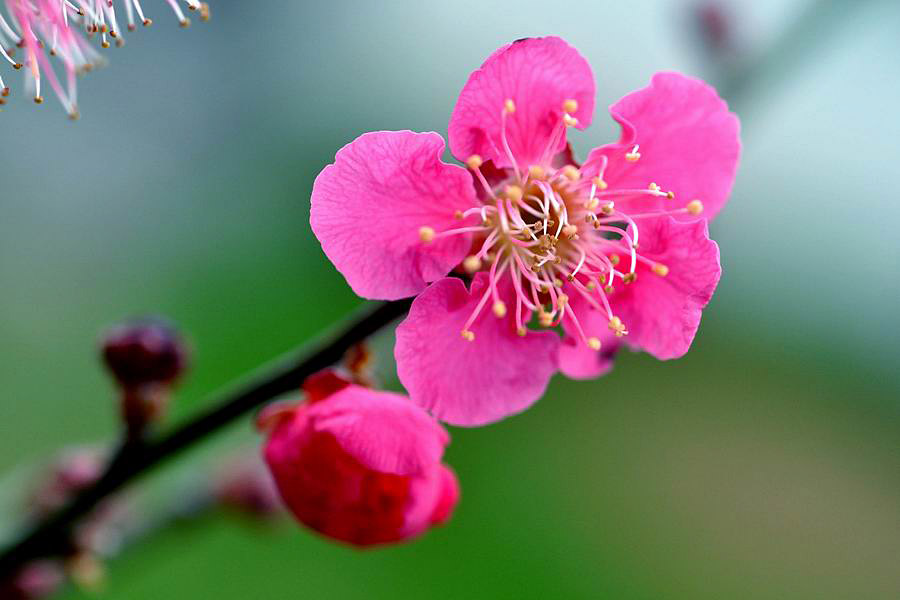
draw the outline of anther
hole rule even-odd
[[[467,330],[462,330],[461,333],[461,337],[465,340],[470,342],[475,340],[475,336],[474,332]]]
[[[655,263],[652,267],[652,271],[657,275],[664,277],[668,274],[669,270],[667,266],[661,263]]]
[[[563,286],[563,281],[558,278],[554,278],[553,283],[555,287],[560,288]]]
[[[529,167],[529,173],[531,178],[537,180],[543,180],[546,175],[544,168],[539,165],[533,165]]]
[[[578,108],[578,102],[574,99],[566,99],[563,103],[563,110],[567,113],[575,113]]]
[[[563,227],[562,234],[569,239],[573,239],[577,237],[578,229],[576,225],[570,224]]]
[[[694,199],[687,204],[686,208],[689,213],[696,216],[702,213],[704,208],[702,203],[699,199]]]
[[[667,198],[670,200],[674,199],[675,197],[675,193],[672,191],[667,191],[666,194]]]
[[[590,337],[587,341],[589,347],[598,352],[601,348],[601,343],[599,339],[595,337]]]
[[[143,24],[144,27],[148,27],[152,25],[153,23],[152,19],[144,19],[142,24]]]
[[[655,192],[660,190],[660,188],[657,183],[651,182],[648,187],[648,189]]]
[[[464,218],[464,215],[462,211],[460,210],[456,210],[454,213],[454,218],[458,220],[460,220]]]
[[[506,304],[503,301],[499,300],[492,305],[492,310],[495,316],[499,318],[506,316],[507,310]]]
[[[505,193],[507,197],[515,202],[521,200],[523,193],[522,189],[518,186],[514,185],[509,185],[505,187]]]
[[[568,304],[569,298],[566,294],[560,294],[557,298],[557,302],[560,307],[564,307]]]
[[[183,19],[185,20],[180,21],[180,27],[183,28],[188,28],[191,24],[191,20],[187,18]]]
[[[12,67],[16,70],[20,70],[23,66],[23,64],[21,63],[15,63]]]
[[[609,258],[611,264],[615,266],[619,264],[620,260],[620,259],[619,255],[615,254],[611,254],[608,258]]]
[[[579,170],[575,166],[571,165],[566,165],[562,170],[562,174],[571,181],[576,181],[580,179],[581,174]]]
[[[4,97],[8,97],[10,93],[10,89],[8,87],[4,87],[0,92],[0,96]]]
[[[422,242],[428,243],[432,241],[435,237],[435,233],[434,229],[428,226],[422,226],[419,230],[419,236]]]
[[[521,337],[525,337],[527,331],[525,327],[518,327],[517,330],[517,335]]]
[[[473,154],[466,159],[466,165],[471,169],[476,169],[480,168],[483,163],[482,157],[477,154]]]
[[[599,177],[593,177],[592,182],[597,188],[598,189],[602,191],[607,189],[608,185],[604,180]]]
[[[589,291],[593,291],[595,290],[597,286],[596,282],[592,281],[589,281],[585,286],[585,288]]]
[[[605,204],[604,204],[601,210],[604,214],[608,216],[613,214],[615,209],[614,204],[613,202],[609,202]]]
[[[585,208],[591,211],[595,210],[599,205],[600,203],[599,199],[595,197],[591,199],[587,202],[584,205]]]
[[[37,96],[34,98],[34,102],[37,104],[42,104],[44,100],[43,97],[39,96]]]
[[[604,292],[606,295],[610,295],[614,293],[615,289],[612,285],[608,285],[604,287]]]
[[[626,273],[623,277],[623,282],[626,284],[630,284],[637,280],[637,274],[634,272],[628,272],[630,273]]]
[[[200,16],[201,20],[205,22],[210,20],[211,14],[209,4],[205,2],[200,2]]]
[[[640,145],[635,145],[630,152],[625,154],[625,159],[630,162],[635,162],[640,159],[641,155],[638,151]]]
[[[507,98],[504,103],[503,111],[509,114],[514,113],[516,109],[516,105],[512,99]]]
[[[577,118],[573,117],[566,112],[563,116],[563,120],[566,126],[572,127],[577,126],[578,122]]]
[[[613,316],[609,322],[609,329],[615,331],[619,330],[624,329],[624,324],[618,316]]]
[[[464,269],[470,274],[473,274],[479,270],[481,266],[481,260],[477,256],[471,255],[464,259],[463,264]]]

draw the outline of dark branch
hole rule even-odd
[[[351,347],[363,341],[407,312],[411,301],[402,300],[381,304],[351,323],[330,341],[303,352],[297,357],[264,373],[255,380],[226,395],[211,409],[155,440],[124,443],[111,460],[103,476],[55,513],[35,524],[0,554],[0,582],[34,559],[64,554],[70,550],[70,534],[73,525],[106,498],[131,481],[170,457],[278,396],[298,389],[308,376],[339,362]]]

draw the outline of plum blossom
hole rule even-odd
[[[596,86],[588,61],[561,38],[521,39],[494,52],[466,82],[448,124],[450,150],[467,168],[441,162],[444,143],[439,134],[390,131],[366,133],[343,148],[316,179],[311,197],[311,225],[325,252],[359,296],[386,300],[417,296],[405,321],[398,327],[395,351],[399,377],[413,400],[447,423],[472,426],[489,423],[523,410],[539,399],[555,371],[580,380],[604,374],[624,341],[663,360],[681,357],[689,348],[721,274],[718,245],[708,238],[707,222],[721,210],[730,194],[740,153],[739,121],[710,85],[679,73],[657,73],[648,86],[629,94],[609,108],[622,130],[620,141],[595,148],[580,165],[566,142],[568,128],[584,129],[591,124]],[[470,285],[449,273],[470,277]]]
[[[0,56],[16,70],[25,69],[27,87],[32,92],[35,103],[43,103],[42,87],[45,79],[72,119],[78,118],[76,76],[91,70],[103,62],[101,56],[86,39],[99,34],[101,48],[110,48],[110,39],[118,46],[124,45],[124,34],[114,0],[5,0],[8,19],[0,12]],[[130,31],[135,31],[138,22],[147,27],[153,23],[145,14],[140,0],[121,0],[125,13],[124,25]],[[190,11],[198,11],[202,20],[209,20],[209,4],[196,0],[182,0]],[[176,0],[166,0],[182,27],[190,26],[190,21]],[[11,90],[0,77],[0,105],[4,104]],[[58,76],[49,57],[56,57],[61,64],[63,77]],[[16,49],[21,49],[22,61],[17,60]]]
[[[328,537],[359,546],[398,542],[418,535],[449,518],[459,498],[459,489],[455,474],[440,461],[450,437],[434,418],[404,396],[370,389],[351,383],[328,371],[307,380],[307,402],[296,407],[271,406],[260,416],[261,427],[270,431],[264,450],[264,455],[282,498],[295,517],[308,527]]]

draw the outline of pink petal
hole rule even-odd
[[[621,318],[629,331],[626,341],[641,348],[661,360],[678,358],[687,352],[699,326],[702,310],[711,298],[721,275],[718,245],[708,237],[708,228],[706,219],[687,223],[666,217],[648,220],[640,225],[640,254],[668,266],[669,271],[665,278],[655,274],[646,265],[639,263],[637,280],[629,285],[616,284],[616,292],[609,297],[613,312]]]
[[[519,167],[545,163],[544,154],[550,143],[552,134],[559,128],[563,113],[563,103],[569,99],[577,100],[578,106],[573,116],[578,119],[578,127],[583,129],[591,123],[594,106],[595,84],[590,65],[575,49],[558,37],[522,39],[505,46],[493,53],[480,68],[471,74],[460,95],[449,123],[449,136],[451,151],[461,161],[475,153],[501,167],[512,166],[501,141],[501,115],[506,99],[513,100],[516,110],[507,117],[507,137],[512,153]],[[552,151],[556,153],[565,147],[565,131]]]
[[[307,416],[316,432],[330,432],[346,452],[366,467],[384,473],[407,475],[421,473],[439,463],[449,437],[442,427],[420,408],[401,395],[376,391],[356,385],[350,385],[327,399],[309,406]]]
[[[429,519],[431,525],[436,525],[443,524],[449,519],[460,499],[460,487],[456,476],[452,469],[444,465],[440,465],[441,490],[440,495],[437,503]]]
[[[465,426],[483,425],[522,411],[540,398],[557,366],[556,354],[560,338],[553,332],[530,332],[522,338],[516,333],[511,309],[504,319],[495,318],[488,304],[470,329],[476,336],[471,342],[461,338],[461,330],[487,287],[488,275],[482,272],[476,275],[469,293],[461,279],[447,278],[434,283],[414,301],[408,316],[398,328],[395,352],[399,377],[413,400],[447,423]],[[510,289],[503,289],[501,294],[509,308],[513,306]]]
[[[675,192],[675,199],[652,202],[615,200],[627,213],[663,206],[669,209],[682,207],[695,198],[704,204],[704,216],[710,219],[716,215],[728,199],[735,176],[740,152],[739,121],[712,87],[700,80],[675,73],[656,73],[649,86],[625,96],[610,108],[613,117],[622,127],[621,142],[594,149],[586,159],[584,174],[592,177],[596,172],[601,155],[610,160],[603,177],[610,189],[644,189],[653,181],[664,190]],[[624,157],[635,145],[639,145],[640,160],[629,163]],[[689,214],[684,219],[694,219]]]
[[[568,377],[581,380],[594,378],[607,374],[612,368],[615,356],[621,345],[621,340],[615,336],[609,328],[609,319],[607,314],[598,310],[592,305],[577,291],[567,284],[566,293],[570,299],[569,307],[577,317],[586,337],[597,337],[601,343],[601,349],[597,351],[587,346],[581,338],[571,319],[565,317],[562,323],[566,336],[559,348],[559,367],[561,372]]]
[[[464,258],[471,242],[468,235],[452,235],[423,244],[419,231],[424,226],[440,231],[461,226],[454,216],[455,210],[464,210],[477,204],[471,176],[461,167],[444,163],[440,160],[445,145],[439,134],[401,131],[366,133],[342,148],[336,155],[335,163],[326,167],[315,180],[311,200],[311,225],[325,252],[358,295],[375,299],[396,299],[413,295],[421,291],[427,283],[445,275]]]

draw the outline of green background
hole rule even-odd
[[[132,314],[160,313],[174,319],[192,339],[195,363],[173,406],[173,423],[196,412],[215,390],[335,325],[360,303],[324,257],[308,226],[308,198],[313,178],[341,146],[362,132],[380,129],[444,130],[456,96],[468,75],[493,49],[518,37],[557,33],[575,45],[595,67],[599,108],[647,82],[654,71],[674,68],[713,81],[742,118],[745,151],[733,198],[711,229],[722,249],[724,275],[689,356],[671,364],[624,352],[610,376],[584,384],[555,378],[546,396],[525,414],[479,430],[455,429],[446,459],[460,475],[464,497],[451,523],[408,545],[360,552],[327,542],[286,521],[269,528],[218,514],[163,529],[111,560],[104,599],[149,600],[188,598],[900,598],[900,334],[900,242],[895,232],[900,210],[895,191],[900,127],[899,6],[894,2],[728,2],[738,50],[735,57],[710,56],[698,42],[692,2],[371,2],[212,2],[214,20],[181,32],[162,1],[146,0],[155,26],[131,35],[125,48],[107,53],[111,65],[80,80],[81,121],[71,124],[50,98],[41,108],[15,97],[0,115],[0,470],[1,533],[20,525],[16,510],[33,469],[64,445],[113,440],[116,428],[113,390],[96,361],[96,340],[106,326]],[[257,443],[247,420],[141,482],[158,504],[171,504],[234,446]],[[572,136],[578,154],[619,134],[601,107],[590,130]],[[381,339],[378,369],[391,381],[390,339]],[[88,597],[70,588],[64,598]]]

